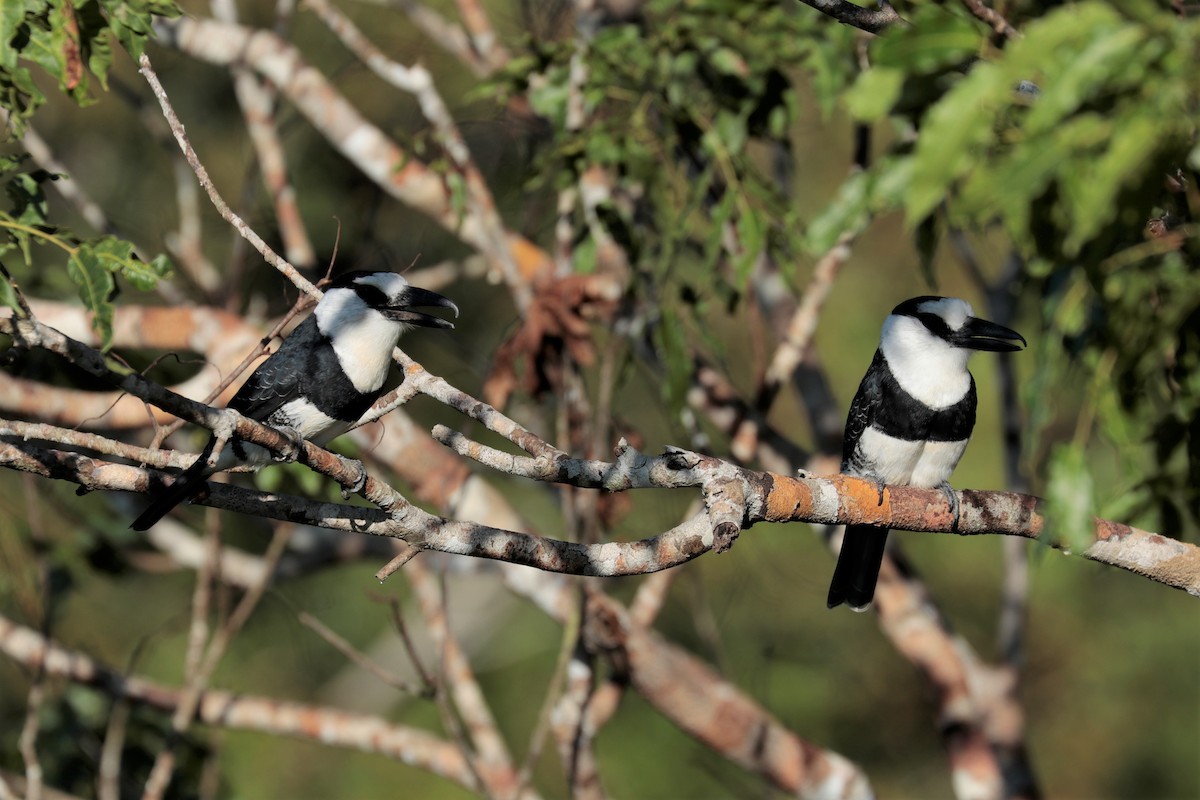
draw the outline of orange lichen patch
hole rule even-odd
[[[1100,541],[1119,541],[1126,538],[1134,533],[1136,530],[1127,525],[1109,520],[1096,519],[1096,538]]]
[[[766,493],[766,503],[765,520],[775,522],[788,521],[811,513],[813,506],[813,496],[810,487],[803,481],[781,476],[771,476],[773,480]]]
[[[881,504],[878,487],[874,483],[860,478],[839,475],[831,478],[835,484],[840,498],[839,507],[848,515],[854,515],[855,521],[865,524],[888,524],[893,516],[890,490],[884,489]]]

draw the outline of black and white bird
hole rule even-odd
[[[844,432],[842,472],[876,481],[881,489],[886,483],[944,490],[957,520],[957,499],[947,481],[967,447],[976,419],[976,388],[967,362],[974,351],[1017,351],[1027,343],[1018,332],[976,317],[970,304],[958,298],[920,296],[899,304],[883,323],[880,344],[851,404]],[[828,595],[829,608],[845,603],[855,610],[866,610],[873,598],[889,531],[869,525],[847,525]]]
[[[321,446],[342,434],[363,416],[381,394],[392,363],[392,352],[403,332],[413,326],[453,328],[453,322],[414,310],[423,307],[442,307],[459,314],[455,303],[434,292],[409,285],[405,278],[395,273],[358,271],[340,275],[328,288],[314,310],[250,376],[227,405],[245,416],[282,430],[295,439],[308,439]],[[135,530],[147,530],[179,503],[197,496],[210,474],[238,465],[261,466],[272,460],[267,450],[235,439],[228,443],[213,466],[206,463],[217,441],[214,435],[199,456],[130,526]]]

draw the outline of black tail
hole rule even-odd
[[[827,602],[829,608],[833,608],[845,602],[856,611],[866,610],[873,599],[889,530],[872,526],[852,525],[847,526],[830,587]]]
[[[175,479],[130,526],[131,530],[140,531],[147,530],[183,501],[192,499],[205,487],[208,470],[207,460],[214,444],[210,441],[195,462],[179,475]]]

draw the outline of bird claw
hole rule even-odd
[[[286,438],[288,442],[288,447],[273,457],[277,462],[288,463],[292,463],[297,460],[302,449],[304,440],[299,431],[292,427],[288,426],[276,427],[276,430]]]
[[[367,475],[364,464],[360,460],[348,458],[339,454],[334,454],[346,469],[356,471],[357,477],[352,486],[341,485],[341,492],[343,500],[349,499],[351,495],[360,493],[365,487]]]
[[[961,510],[959,500],[957,494],[948,481],[943,481],[938,487],[946,497],[952,516],[951,532],[959,532],[960,514]]]
[[[882,479],[872,479],[874,482],[877,490],[878,500],[878,505],[882,506],[884,502],[884,496],[886,485]]]

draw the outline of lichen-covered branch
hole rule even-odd
[[[415,506],[377,476],[366,474],[361,494],[385,513],[387,521],[363,531],[398,537],[419,548],[529,565],[549,571],[598,576],[642,574],[676,566],[729,543],[731,485],[738,484],[736,505],[744,508],[741,529],[759,522],[803,521],[826,524],[871,524],[901,530],[969,534],[997,533],[1041,540],[1061,550],[1066,545],[1047,531],[1035,496],[998,492],[966,491],[958,493],[961,515],[956,528],[949,503],[940,491],[889,486],[880,500],[874,483],[849,476],[793,477],[744,469],[722,460],[674,448],[653,458],[622,444],[613,463],[567,457],[491,407],[450,386],[398,352],[405,361],[406,379],[415,380],[419,391],[439,399],[526,449],[530,456],[506,455],[440,427],[434,432],[463,453],[503,472],[579,487],[611,491],[644,488],[696,488],[711,502],[706,512],[666,532],[638,540],[583,545],[438,517]],[[0,332],[10,333],[21,345],[42,347],[144,399],[212,430],[230,429],[239,437],[281,455],[291,452],[293,444],[281,433],[251,420],[180,397],[133,374],[119,375],[111,371],[100,353],[33,320],[0,319]],[[1096,520],[1094,542],[1081,554],[1200,596],[1200,547],[1107,520]],[[19,443],[0,448],[0,464],[75,481],[90,487],[144,490],[151,484],[136,468],[109,465],[126,473],[107,477],[103,467],[74,454],[57,453],[50,458]],[[305,441],[295,457],[309,467],[349,488],[363,476],[354,464]],[[294,499],[286,511],[267,510],[267,516],[288,519],[300,509],[307,522],[310,512],[341,514],[340,507]],[[226,493],[218,491],[202,502],[218,505]]]

